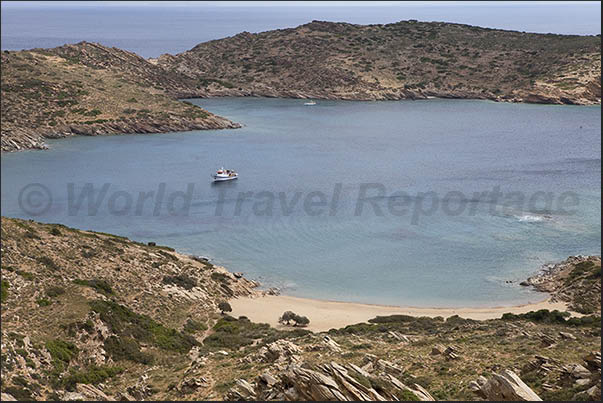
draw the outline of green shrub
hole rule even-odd
[[[164,276],[162,281],[165,284],[173,285],[189,290],[198,285],[197,284],[196,280],[183,274],[173,276]]]
[[[349,371],[348,374],[358,382],[368,389],[372,388],[372,387],[370,379],[362,375],[355,371]]]
[[[56,227],[54,227],[48,232],[52,235],[56,236],[60,236],[62,234],[61,231]]]
[[[227,283],[231,280],[230,279],[226,274],[219,272],[214,272],[211,274],[211,278],[215,281],[218,281],[223,283]]]
[[[47,296],[52,298],[56,297],[65,293],[65,289],[59,286],[52,286],[46,289],[46,294]]]
[[[38,262],[42,264],[48,268],[54,271],[59,270],[59,268],[57,265],[50,257],[46,256],[42,256],[37,258]]]
[[[73,322],[66,325],[61,325],[61,328],[65,329],[70,337],[76,337],[77,331],[82,330],[86,331],[88,334],[92,334],[95,330],[94,323],[89,319],[84,322]]]
[[[147,365],[152,364],[155,358],[151,354],[140,351],[140,346],[134,339],[127,337],[121,337],[111,336],[105,340],[104,347],[108,354],[116,361],[127,360]]]
[[[33,273],[23,271],[19,270],[16,273],[25,279],[30,281],[34,279],[35,277]]]
[[[226,315],[217,322],[212,329],[213,333],[203,340],[204,345],[211,348],[218,349],[226,348],[235,350],[241,347],[253,344],[254,342],[263,343],[270,343],[279,339],[300,337],[309,334],[308,330],[299,329],[290,332],[277,330],[264,323],[254,323],[244,317],[236,318]]]
[[[41,298],[36,300],[37,304],[41,307],[43,307],[51,305],[52,302],[46,298]]]
[[[183,330],[186,333],[195,333],[199,331],[204,331],[208,329],[207,327],[208,326],[203,323],[189,318],[185,324]]]
[[[34,239],[38,240],[41,239],[37,234],[35,231],[30,229],[25,232],[24,237],[30,239]]]
[[[1,280],[0,297],[0,303],[4,303],[7,300],[8,296],[8,289],[10,288],[10,284],[9,283],[7,280]]]
[[[224,301],[223,301],[218,304],[218,308],[221,312],[223,314],[226,312],[232,312],[232,308],[228,302]]]
[[[29,389],[21,387],[13,386],[9,386],[7,387],[3,387],[2,390],[3,393],[7,393],[14,397],[16,400],[21,401],[32,401],[34,400]]]
[[[123,372],[123,368],[116,366],[92,366],[82,370],[70,372],[67,376],[63,378],[62,385],[69,391],[73,391],[77,383],[86,384],[91,384],[95,385]]]
[[[72,343],[68,342],[58,339],[54,339],[46,342],[46,348],[49,352],[52,358],[52,362],[55,369],[54,375],[56,376],[66,369],[70,362],[74,357],[78,355],[79,351],[76,346]]]
[[[111,286],[106,280],[99,279],[95,279],[87,280],[75,279],[73,283],[84,286],[90,287],[103,294],[107,296],[115,294],[114,293]]]
[[[98,109],[94,109],[84,113],[85,116],[90,116],[94,117],[98,115],[103,114],[101,113],[103,112]]]
[[[522,314],[504,313],[501,319],[506,321],[525,320],[538,323],[561,324],[578,327],[601,327],[601,321],[600,317],[592,315],[591,316],[575,317],[570,318],[570,312],[561,312],[557,310],[551,311],[545,309],[536,311],[532,311]]]
[[[118,304],[112,301],[106,301],[96,300],[89,303],[93,311],[99,313],[101,320],[109,325],[113,331],[120,336],[132,337],[132,338],[150,343],[161,349],[184,353],[188,352],[190,348],[200,344],[190,335],[179,332],[172,328],[168,328],[160,324],[148,316],[135,313],[126,307]]]
[[[565,281],[565,285],[570,284],[583,275],[589,272],[595,266],[594,262],[590,261],[584,261],[575,265],[573,270],[569,274]]]

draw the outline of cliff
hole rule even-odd
[[[283,325],[277,328],[220,313],[220,303],[233,298],[258,297],[257,283],[226,271],[201,258],[181,255],[167,247],[141,244],[119,236],[3,217],[1,222],[2,326],[2,400],[246,400],[537,400],[600,400],[600,316],[567,319],[565,313],[542,311],[485,321],[470,320],[454,316],[447,319],[396,315],[373,318],[369,321],[315,334],[301,328]],[[600,259],[579,258],[567,263],[579,267],[582,261],[593,261],[600,271]]]

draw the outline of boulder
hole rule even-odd
[[[278,380],[268,373],[263,373],[263,374],[259,376],[259,378],[260,382],[264,383],[267,387],[271,388],[273,386],[278,383]]]
[[[574,364],[568,368],[568,372],[573,378],[578,379],[587,379],[591,377],[591,372],[583,366],[579,364]]]
[[[113,401],[114,399],[109,398],[106,394],[97,388],[91,385],[87,384],[76,384],[76,391],[87,398],[84,400],[101,401]]]
[[[436,344],[436,345],[432,347],[431,355],[439,355],[444,354],[445,350],[446,352],[446,347],[440,344]]]
[[[539,335],[542,343],[545,348],[550,348],[556,345],[556,339],[553,337],[545,334],[541,334]]]
[[[447,359],[457,359],[458,357],[459,352],[460,352],[458,348],[454,346],[448,346],[444,352],[444,355],[445,353]]]
[[[226,396],[228,400],[243,401],[252,400],[256,397],[256,393],[254,387],[250,383],[243,379],[237,379],[235,386],[229,390]]]
[[[600,351],[598,352],[594,351],[584,358],[584,360],[588,367],[594,370],[601,369],[601,353]]]
[[[573,398],[574,400],[591,401],[600,401],[601,399],[601,391],[600,384],[596,385],[595,385],[588,389],[584,391],[577,393]]]
[[[507,401],[541,401],[542,399],[513,372],[509,370],[505,370],[499,374],[494,372],[492,377],[475,392],[486,400]]]
[[[298,355],[302,353],[302,349],[293,343],[289,341],[285,340],[278,340],[263,347],[259,350],[258,355],[261,360],[265,362],[284,361],[295,361],[298,359]]]
[[[395,331],[389,331],[388,334],[389,336],[402,343],[408,343],[411,341],[409,337],[405,335],[399,333]]]
[[[190,394],[195,392],[201,388],[205,388],[209,386],[209,384],[205,378],[201,377],[191,377],[182,381],[178,389],[181,393],[185,395]]]
[[[576,340],[576,336],[568,332],[564,332],[560,331],[559,334],[563,339],[572,340]]]
[[[328,336],[325,335],[322,341],[325,346],[330,350],[334,352],[341,352],[342,350],[338,343],[337,343],[332,339]]]
[[[62,400],[65,401],[86,401],[90,400],[87,397],[80,393],[76,392],[65,392],[63,395]]]

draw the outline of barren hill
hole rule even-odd
[[[91,43],[82,43],[55,48],[2,53],[2,82],[1,86],[2,110],[2,152],[33,148],[45,148],[44,138],[54,138],[75,135],[89,135],[131,133],[150,133],[202,129],[234,128],[238,125],[193,105],[177,101],[175,97],[192,95],[188,89],[191,85],[190,81],[184,76],[166,71],[130,52]]]
[[[190,50],[177,55],[162,55],[158,61],[159,65],[205,83],[212,94],[254,95],[361,100],[437,97],[491,99],[504,101],[579,104],[600,103],[601,90],[600,75],[601,67],[600,36],[581,36],[525,33],[438,22],[419,22],[411,20],[385,25],[361,25],[316,21],[291,29],[282,29],[254,34],[245,32],[229,38],[202,43]]]

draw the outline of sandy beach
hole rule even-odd
[[[543,309],[566,311],[566,304],[561,302],[552,302],[548,299],[538,302],[518,306],[506,307],[478,308],[422,308],[375,305],[345,302],[328,301],[280,295],[278,296],[266,296],[251,298],[237,298],[230,301],[233,310],[231,314],[236,317],[241,316],[246,316],[254,322],[268,323],[276,328],[284,328],[278,322],[278,318],[285,311],[289,310],[309,318],[311,322],[305,329],[319,332],[367,321],[377,316],[399,314],[434,317],[439,316],[446,317],[457,315],[466,318],[481,320],[500,318],[503,313],[511,312],[517,314]]]

